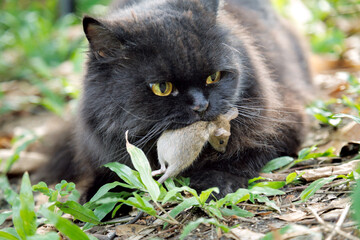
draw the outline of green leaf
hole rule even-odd
[[[213,188],[208,189],[204,191],[202,191],[199,197],[200,203],[202,205],[204,205],[208,199],[211,193],[214,192],[219,193],[219,189],[217,187],[213,187]]]
[[[250,196],[249,191],[248,189],[244,189],[240,188],[234,193],[230,193],[228,194],[223,198],[217,201],[216,204],[217,207],[221,207],[225,205],[228,205],[229,202],[231,206],[239,203],[245,201],[249,200]]]
[[[248,184],[250,184],[256,181],[261,180],[266,180],[266,178],[260,176],[249,180],[248,179]]]
[[[94,213],[96,217],[100,220],[102,220],[106,215],[112,211],[117,203],[118,202],[111,202],[113,203],[102,204],[94,209]],[[95,224],[87,223],[86,223],[83,228],[83,230],[87,230],[91,228]]]
[[[59,235],[57,233],[53,232],[50,232],[44,235],[42,235],[38,234],[27,238],[26,240],[59,240]]]
[[[37,229],[36,222],[36,215],[34,211],[34,200],[29,176],[27,172],[23,176],[21,186],[19,197],[15,199],[13,207],[13,223],[15,228],[21,239],[26,239],[27,236],[31,236],[35,234]]]
[[[301,159],[299,155],[299,159],[294,162],[296,163],[301,162],[305,160],[318,158],[321,157],[335,157],[336,155],[334,153],[335,149],[334,147],[330,147],[324,152],[319,152],[321,153],[315,152],[306,152],[302,157]],[[315,148],[311,151],[315,151],[317,149]]]
[[[267,204],[267,206],[272,208],[276,210],[280,213],[281,212],[279,207],[275,204],[275,202],[270,200],[265,196],[258,196],[258,195],[255,197],[258,202],[265,203],[266,206]]]
[[[0,240],[17,240],[19,239],[15,236],[7,232],[1,231],[0,232]]]
[[[16,232],[15,228],[4,228],[2,229],[1,230],[1,231],[12,235],[13,236],[17,238],[15,239],[21,239],[17,232]]]
[[[102,197],[112,189],[118,186],[123,186],[123,184],[119,182],[115,181],[116,182],[109,183],[102,186],[90,200],[89,202],[94,202],[101,198]]]
[[[49,222],[53,224],[62,234],[66,235],[69,239],[74,240],[89,240],[89,238],[79,227],[68,220],[61,217],[43,207],[39,209],[39,213],[49,220]]]
[[[131,197],[125,200],[119,200],[122,202],[130,206],[136,207],[137,208],[147,213],[152,216],[156,216],[157,213],[153,206],[147,201],[138,196],[134,197],[136,198],[132,197]]]
[[[171,178],[167,178],[169,179],[165,180],[164,184],[168,190],[170,190],[176,187],[174,180]]]
[[[197,194],[196,190],[193,189],[187,186],[184,186],[179,188],[175,187],[166,194],[162,202],[163,204],[169,201],[169,199],[176,195],[177,193],[181,192],[186,191],[192,194],[199,202],[200,204],[200,199],[198,195]]]
[[[170,211],[169,215],[174,218],[180,213],[186,209],[187,209],[194,206],[199,206],[199,202],[198,201],[195,197],[191,197],[186,199],[175,207],[175,208]]]
[[[352,207],[352,208],[354,211],[353,217],[357,222],[359,227],[360,225],[360,180],[357,180],[356,183],[357,183],[353,194],[352,195],[353,202]]]
[[[185,226],[181,235],[179,239],[181,240],[185,238],[186,236],[190,234],[190,232],[197,228],[200,224],[210,224],[215,225],[215,226],[220,228],[225,232],[231,231],[230,230],[230,228],[225,225],[219,223],[219,222],[212,218],[212,219],[199,218],[199,219],[189,223],[189,224]]]
[[[311,152],[316,150],[318,148],[315,146],[311,146],[313,147],[305,148],[299,151],[298,155],[298,159],[311,159],[307,157]]]
[[[235,205],[230,206],[232,207],[231,209],[227,208],[221,208],[220,210],[224,216],[231,216],[248,217],[253,217],[254,215],[254,214],[248,211],[242,209]]]
[[[95,215],[93,211],[89,209],[84,207],[78,203],[73,201],[68,201],[64,203],[60,202],[56,202],[56,206],[62,211],[71,215],[75,218],[81,221],[95,224],[99,224],[100,222],[96,216]]]
[[[275,189],[267,187],[252,187],[254,188],[250,189],[250,192],[254,194],[263,194],[267,196],[283,195],[286,193],[280,190]]]
[[[322,187],[326,184],[331,182],[338,176],[330,176],[330,177],[319,179],[313,182],[300,194],[301,202],[305,202],[306,201],[312,196]]]
[[[4,223],[9,216],[12,215],[12,211],[6,211],[1,213],[0,214],[0,226]]]
[[[284,185],[285,187],[285,182],[283,181],[273,181],[271,182],[262,182],[256,183],[256,184],[252,186],[252,188],[257,187],[266,187],[274,189],[279,189],[283,187]]]
[[[263,167],[261,171],[265,173],[269,173],[280,168],[285,166],[290,163],[294,161],[295,160],[291,157],[285,156],[286,157],[282,157],[276,158],[270,161]]]
[[[67,182],[66,180],[62,180],[61,183],[57,184],[55,187],[55,188],[59,193],[61,197],[63,197],[70,194],[71,192],[75,190],[75,184],[72,182]]]
[[[7,202],[11,205],[13,205],[15,200],[18,196],[18,194],[14,191],[11,188],[7,178],[5,175],[0,175],[0,188],[4,194],[4,197]]]
[[[347,114],[337,114],[332,117],[337,118],[349,118],[356,122],[356,123],[360,124],[360,117],[355,116]]]
[[[133,170],[127,166],[123,164],[121,164],[117,162],[112,162],[104,165],[106,167],[107,167],[113,171],[125,182],[129,185],[128,189],[129,188],[139,189],[143,191],[147,191],[146,190],[144,186],[135,175]]]
[[[16,143],[20,142],[20,145],[16,147],[14,152],[12,156],[11,157],[7,159],[4,169],[3,173],[6,175],[9,171],[14,163],[19,159],[20,155],[21,152],[25,150],[28,146],[29,145],[37,140],[37,138],[35,135],[28,133],[25,135],[23,135],[17,138],[16,139]],[[29,138],[30,135],[30,140]],[[29,140],[26,140],[27,139]]]
[[[51,196],[50,190],[45,182],[39,182],[38,184],[34,185],[33,184],[32,190],[35,192],[40,192],[49,197]]]
[[[154,179],[152,177],[151,171],[152,172],[150,165],[146,156],[142,150],[129,143],[127,137],[127,133],[129,132],[126,132],[126,147],[129,154],[130,154],[131,160],[135,168],[140,174],[141,179],[149,193],[153,201],[157,201],[160,195],[160,190],[158,185]]]
[[[297,173],[295,172],[288,174],[288,176],[286,178],[286,185],[294,181],[297,177]]]
[[[162,204],[165,204],[167,202],[177,194],[177,193],[185,191],[188,187],[185,186],[180,188],[176,187],[172,188],[171,190],[167,192],[167,193],[164,197],[162,201]]]
[[[219,219],[223,220],[222,212],[214,205],[206,205],[203,207],[206,212],[207,212],[210,217],[214,217],[214,216]]]

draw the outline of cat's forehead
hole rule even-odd
[[[126,38],[131,44],[129,50],[137,54],[138,57],[148,58],[147,61],[151,60],[152,67],[166,71],[171,68],[172,75],[179,75],[183,76],[187,74],[190,79],[195,74],[203,77],[218,70],[216,66],[220,61],[221,55],[219,54],[222,42],[225,38],[217,28],[216,22],[209,16],[200,16],[192,10],[171,10],[165,11],[160,8],[145,12],[138,10],[128,10],[126,15],[122,15],[122,18],[112,22],[112,26],[114,30],[119,29],[119,31],[125,32]]]

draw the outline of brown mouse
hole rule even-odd
[[[210,122],[204,121],[195,122],[195,123],[184,128],[173,130],[166,130],[160,137],[157,142],[157,148],[158,156],[161,167],[160,169],[152,172],[153,176],[163,173],[165,174],[158,180],[162,184],[167,178],[175,176],[188,167],[196,160],[204,146],[208,141],[214,149],[220,152],[225,152],[230,135],[230,121],[238,116],[238,110],[234,107],[225,114],[220,116],[215,120]]]

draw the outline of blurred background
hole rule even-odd
[[[0,5],[0,124],[10,117],[16,115],[32,114],[38,111],[46,110],[61,116],[68,103],[77,98],[80,90],[79,81],[83,72],[82,68],[84,61],[87,44],[81,29],[81,18],[83,14],[97,15],[106,11],[106,7],[110,1],[105,0],[2,0]],[[339,68],[353,68],[359,71],[360,33],[360,0],[271,0],[280,14],[294,22],[299,30],[306,36],[313,53],[319,55],[312,58],[312,64],[316,71],[324,71]]]
[[[81,19],[84,14],[95,15],[100,15],[106,11],[109,0],[1,0],[0,5],[0,149],[10,149],[14,142],[14,126],[25,125],[30,122],[31,117],[49,114],[66,118],[75,110],[76,100],[80,94],[84,60],[86,56],[87,44],[82,31]],[[348,113],[355,109],[355,116],[360,112],[360,105],[359,97],[360,89],[359,81],[360,61],[360,0],[272,0],[273,5],[280,14],[291,21],[305,37],[312,52],[310,56],[312,66],[315,72],[315,80],[326,90],[330,98],[325,101],[318,101],[307,108],[321,123],[335,127],[340,123],[341,119],[333,117],[334,105],[347,106],[341,108],[341,112]],[[39,125],[45,124],[41,117],[34,120]],[[26,124],[16,123],[19,119],[25,119]]]

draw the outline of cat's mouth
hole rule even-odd
[[[174,119],[170,120],[171,122],[171,124],[168,129],[170,129],[174,130],[186,127],[199,121],[211,121],[215,120],[217,116],[208,116],[208,115],[204,113],[205,114],[195,114],[198,116],[195,116],[191,119],[184,121],[182,121],[178,119]]]

